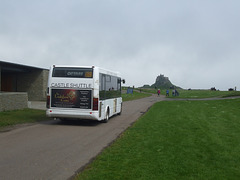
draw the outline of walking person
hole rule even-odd
[[[172,92],[172,96],[175,96],[175,89],[173,89]]]
[[[158,96],[159,96],[161,92],[159,88],[157,92]]]
[[[167,88],[166,92],[166,96],[169,96],[169,90]]]

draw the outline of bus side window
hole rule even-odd
[[[106,99],[106,92],[105,94],[106,88],[106,75],[100,73],[99,76],[100,81],[100,85],[99,90],[100,92],[99,97],[100,95],[100,100],[102,100]]]

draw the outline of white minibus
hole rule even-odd
[[[46,114],[48,117],[57,118],[61,120],[74,119],[85,119],[96,120],[100,121],[107,122],[112,115],[121,114],[122,108],[121,85],[122,80],[119,73],[92,66],[92,67],[71,66],[67,66],[53,65],[50,69],[49,74],[47,94],[47,109]]]

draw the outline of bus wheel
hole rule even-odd
[[[102,121],[105,123],[107,123],[109,119],[109,108],[106,113],[106,118]]]

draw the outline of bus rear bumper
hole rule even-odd
[[[74,110],[58,109],[47,109],[46,114],[47,117],[53,118],[57,118],[76,119],[82,119],[95,120],[99,120],[100,122],[99,115],[98,111],[85,111],[77,112],[80,110]]]

